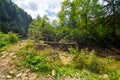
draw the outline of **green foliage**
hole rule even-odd
[[[72,39],[73,40],[79,43],[82,42],[86,42],[87,44],[86,40],[89,36],[87,35],[91,32],[89,31],[93,32],[94,28],[93,27],[91,31],[90,29],[94,24],[92,24],[94,22],[95,19],[97,22],[97,18],[100,18],[102,13],[101,8],[102,10],[102,6],[99,4],[98,0],[85,0],[87,1],[81,0],[72,0],[74,1],[68,0],[64,0],[62,3],[61,10],[58,14],[59,20],[60,18],[60,23],[62,27],[65,27],[62,33],[66,32],[66,33],[68,34],[63,37],[67,37],[68,40]],[[66,30],[66,28],[68,28],[67,31]],[[91,23],[92,25],[91,27]]]
[[[8,43],[5,41],[6,35],[1,32],[0,33],[0,47],[2,47],[6,45]]]
[[[105,28],[101,25],[99,26],[98,27],[96,31],[96,34],[101,38],[105,38],[106,36],[112,32],[112,30],[110,30],[110,28],[105,27]]]
[[[112,69],[110,71],[110,79],[113,80],[119,80],[120,78],[120,70]]]
[[[46,15],[44,16],[40,19],[36,20],[38,19],[34,20],[33,21],[29,26],[29,35],[28,35],[30,39],[39,40],[45,40],[50,41],[54,41],[54,37],[56,34],[56,32],[55,27],[51,26],[51,25],[48,20],[48,17]]]
[[[33,46],[34,46],[34,44],[30,42],[28,42],[26,46],[18,51],[17,50],[16,54],[18,57],[19,55],[18,60],[21,61],[16,63],[22,67],[26,67],[29,68],[34,71],[39,72],[46,73],[52,70],[52,67],[51,66],[43,55],[39,55],[41,54],[38,52],[36,52],[36,51]]]
[[[28,55],[25,60],[24,62],[25,62],[26,67],[28,67],[32,69],[34,71],[48,72],[52,70],[50,64],[45,60],[46,59],[36,55]]]
[[[0,48],[5,46],[9,44],[13,44],[18,42],[19,40],[16,34],[15,34],[11,32],[7,33],[9,34],[5,34],[1,32],[0,33]]]
[[[81,45],[82,43],[85,47],[89,45],[98,45],[106,47],[110,45],[112,45],[116,47],[120,47],[120,45],[116,43],[119,43],[120,38],[119,34],[119,30],[118,26],[120,26],[119,22],[118,21],[120,20],[119,7],[118,8],[119,1],[117,0],[110,0],[112,1],[106,0],[104,0],[102,1],[107,3],[105,4],[103,4],[99,3],[99,0],[72,0],[74,1],[68,0],[64,0],[61,4],[61,9],[58,15],[60,21],[59,22],[62,28],[64,29],[60,32],[62,33],[66,33],[66,35],[64,35],[64,39],[71,40],[71,39],[75,41]],[[67,27],[67,31],[66,29]]]
[[[23,36],[27,36],[27,33],[28,25],[32,20],[31,16],[26,13],[25,11],[20,8],[10,0],[1,0],[0,3],[1,3],[0,8],[0,31],[5,32],[3,33],[7,33],[11,31],[15,33],[18,33]]]
[[[79,76],[80,78],[84,78],[88,80],[96,80],[94,79],[101,80],[101,79],[105,80],[103,79],[108,80],[119,80],[120,76],[120,74],[119,70],[118,70],[111,68],[111,64],[112,64],[114,60],[110,57],[107,57],[107,58],[103,60],[103,59],[98,57],[95,55],[95,51],[94,50],[90,51],[86,48],[87,49],[83,49],[80,51],[77,49],[69,48],[71,49],[69,49],[74,58],[73,58],[75,66],[75,68],[80,70],[81,72]],[[107,74],[109,76],[106,78],[102,77],[105,75],[103,74]]]
[[[10,44],[17,43],[18,41],[18,36],[15,34],[11,32],[9,32],[8,35],[8,39]]]
[[[67,53],[65,52],[66,55],[71,55],[72,59],[71,64],[68,64],[66,65],[62,63],[59,55],[63,53],[59,53],[57,50],[53,51],[49,49],[42,50],[36,51],[33,46],[34,44],[32,42],[28,42],[26,46],[18,51],[17,51],[16,55],[18,56],[18,62],[16,62],[19,67],[28,68],[29,68],[34,71],[40,73],[38,74],[43,74],[43,73],[47,74],[51,74],[52,70],[55,70],[55,75],[53,76],[57,79],[59,79],[63,77],[64,76],[68,76],[80,78],[84,78],[88,80],[96,80],[94,79],[101,80],[109,80],[113,79],[119,80],[120,73],[119,70],[113,69],[110,67],[112,62],[113,62],[111,58],[112,57],[109,57],[105,59],[104,60],[100,58],[95,55],[95,51],[94,50],[90,51],[87,48],[80,51],[77,49],[69,48],[69,52],[71,53]],[[105,75],[107,75],[107,78],[102,77]]]
[[[76,68],[81,69],[88,69],[93,72],[100,73],[108,73],[109,71],[110,64],[109,64],[111,60],[108,58],[109,60],[106,59],[106,62],[105,60],[103,61],[97,57],[96,58],[95,51],[88,51],[87,47],[86,49],[82,49],[79,53],[78,50],[71,49],[73,54],[75,55],[74,58],[75,63],[77,63],[79,64],[76,64]]]

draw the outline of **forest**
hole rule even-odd
[[[41,18],[40,16],[29,25],[29,33],[30,37],[34,37],[34,39],[39,38],[43,38],[41,39],[45,40],[46,36],[48,40],[53,42],[55,40],[51,40],[51,37],[53,37],[57,36],[57,42],[61,41],[60,40],[68,42],[71,41],[76,42],[80,45],[87,46],[96,46],[107,47],[114,46],[115,48],[119,48],[120,46],[120,44],[118,44],[120,40],[120,4],[119,0],[103,0],[103,4],[101,3],[97,0],[85,0],[87,1],[81,0],[72,0],[74,1],[68,0],[64,0],[61,5],[61,9],[59,13],[58,14],[59,21],[55,20],[53,20],[51,24],[49,21],[47,20],[49,20],[45,14],[45,16]],[[49,37],[48,35],[49,33]]]
[[[0,74],[0,80],[7,80],[5,79],[12,80],[50,80],[120,80],[120,23],[120,0],[63,0],[61,3],[61,8],[57,15],[58,19],[52,20],[46,14],[43,16],[39,15],[34,19],[29,15],[24,10],[20,8],[10,0],[1,0],[0,3],[0,69],[1,67]]]
[[[27,36],[29,22],[30,23],[32,20],[31,16],[26,13],[25,11],[20,8],[10,0],[0,0],[0,31],[6,33],[10,32],[11,31],[20,35],[22,36],[20,37],[24,37]]]

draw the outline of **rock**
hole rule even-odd
[[[25,73],[29,73],[30,71],[30,69],[27,69],[23,72]]]
[[[13,56],[13,59],[18,58],[15,56]]]
[[[31,73],[29,76],[29,80],[36,80],[37,78],[37,74],[35,73]]]
[[[4,51],[5,52],[0,52],[3,54],[7,53]]]
[[[24,43],[21,42],[19,45],[22,46]]]
[[[22,76],[22,72],[16,75],[17,78]]]
[[[17,72],[14,68],[14,70],[9,71],[10,76],[11,75],[15,75],[16,71]]]
[[[105,74],[103,76],[104,79],[108,78],[108,76],[109,75]]]
[[[13,76],[9,75],[5,77],[8,79],[11,79],[12,77]]]
[[[11,80],[23,80],[20,78],[16,78],[16,77]]]
[[[0,75],[0,78],[1,80],[5,80],[6,76],[2,75]]]
[[[47,77],[51,77],[52,76],[48,74]]]
[[[28,75],[24,73],[23,75],[22,73],[21,79],[24,80],[28,80],[30,79],[26,76]]]
[[[23,80],[29,80],[29,75],[30,69],[25,69],[25,70],[21,72],[23,72],[21,78]]]
[[[1,56],[2,59],[6,57],[6,54],[3,54],[2,58]]]
[[[23,77],[22,80],[31,80],[27,77]]]
[[[10,62],[10,64],[15,64],[12,62]]]
[[[55,70],[52,70],[52,76],[55,76],[56,72]]]
[[[69,75],[68,78],[71,78]]]

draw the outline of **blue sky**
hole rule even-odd
[[[47,16],[48,14],[48,17],[52,20],[57,19],[57,15],[56,17],[57,14],[60,10],[60,4],[61,6],[60,2],[64,1],[62,0],[11,0],[21,8],[25,10],[26,12],[32,16],[32,18],[37,18],[35,17],[39,14],[41,17],[46,14]]]

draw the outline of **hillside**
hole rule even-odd
[[[3,33],[7,33],[11,31],[17,33],[18,33],[23,36],[26,36],[28,27],[28,25],[32,20],[31,16],[26,13],[25,11],[20,8],[10,0],[0,0],[0,31],[5,32]]]

